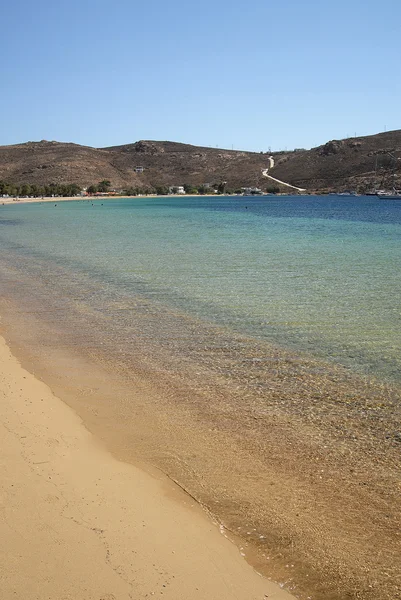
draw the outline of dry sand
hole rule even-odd
[[[0,198],[0,205],[12,204],[16,205],[19,204],[51,202],[57,203],[65,201],[83,201],[90,202],[104,200],[125,199],[130,198],[130,199],[153,198],[160,198],[160,196],[153,194],[147,194],[145,195],[130,196],[124,195],[100,196],[85,196],[63,197],[23,198]],[[168,198],[178,198],[193,197],[193,195],[173,194],[169,194]],[[209,197],[219,197],[215,194],[204,194],[198,197],[204,198]]]
[[[21,198],[0,198],[0,204],[11,204],[16,205],[21,204],[34,203],[53,202],[56,204],[63,201],[84,201],[91,202],[94,200],[105,200],[127,198],[127,196],[119,195],[115,195],[113,196],[85,196],[63,197],[55,197]],[[138,198],[143,196],[135,196]]]
[[[0,440],[2,451],[0,459],[0,540],[0,596],[2,600],[111,600],[138,599],[162,596],[166,599],[249,600],[254,599],[289,600],[292,596],[260,576],[245,562],[234,545],[220,533],[219,529],[192,499],[162,476],[157,478],[133,466],[117,461],[88,432],[74,412],[55,396],[45,384],[23,369],[0,337]]]

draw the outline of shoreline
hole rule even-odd
[[[85,427],[118,461],[153,475],[156,469],[169,483],[174,482],[219,522],[250,565],[266,577],[281,582],[299,598],[334,600],[341,598],[390,599],[387,573],[398,574],[395,556],[397,541],[395,535],[399,512],[395,505],[399,478],[389,460],[382,464],[383,452],[377,449],[372,456],[354,443],[344,445],[343,437],[338,451],[330,423],[332,419],[337,431],[352,426],[351,406],[345,406],[347,415],[332,415],[324,403],[322,416],[329,422],[318,429],[302,420],[301,414],[274,410],[269,418],[264,406],[250,406],[250,411],[236,403],[236,412],[230,417],[224,397],[213,396],[216,406],[211,410],[196,400],[198,393],[169,381],[157,381],[143,369],[140,356],[128,386],[121,380],[122,374],[106,347],[103,359],[65,346],[39,312],[39,320],[23,317],[24,309],[2,305],[3,331],[7,333],[7,343],[23,366],[51,388],[54,394],[80,418]],[[373,544],[381,551],[380,559],[369,552]],[[351,427],[356,436],[365,435],[362,429]],[[373,526],[366,541],[366,522]],[[209,379],[207,372],[202,372],[202,378]],[[346,394],[353,393],[347,384]]]
[[[233,543],[228,540],[195,501],[163,476],[156,478],[136,467],[114,459],[86,429],[74,411],[52,393],[47,385],[22,368],[1,336],[0,341],[0,376],[2,457],[0,461],[2,474],[1,483],[3,509],[0,523],[3,543],[8,552],[0,554],[2,595],[22,600],[28,596],[37,599],[84,596],[85,600],[145,598],[155,595],[173,599],[231,600],[233,596],[245,600],[271,598],[277,600],[290,600],[294,597],[256,573],[244,560]]]
[[[197,195],[169,194],[165,196],[159,196],[156,194],[149,194],[145,195],[129,196],[124,195],[104,196],[96,197],[98,196],[91,196],[59,197],[27,198],[21,198],[17,199],[13,198],[0,198],[0,205],[11,205],[28,204],[37,203],[35,204],[54,202],[56,205],[58,202],[69,201],[77,201],[90,202],[104,200],[132,199],[157,198],[194,198],[225,197],[225,195],[207,194]],[[230,195],[233,197],[242,197],[239,195]]]
[[[141,296],[108,287],[109,277],[80,277],[80,266],[36,257],[27,238],[28,252],[13,252],[13,229],[8,229],[11,248],[5,250],[1,263],[2,298],[0,308],[9,346],[22,365],[42,380],[81,418],[86,428],[116,459],[145,471],[159,468],[221,523],[254,569],[283,583],[301,598],[388,600],[398,596],[400,541],[399,478],[399,442],[400,390],[373,379],[363,379],[344,368],[225,329]],[[50,205],[49,215],[54,223],[60,220]],[[42,221],[36,205],[29,213]]]

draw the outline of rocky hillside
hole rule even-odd
[[[119,186],[131,182],[130,174],[122,174],[112,163],[110,152],[102,150],[70,143],[51,142],[43,140],[39,142],[28,142],[23,144],[0,147],[0,179],[10,183],[21,184],[25,183],[41,185],[52,183],[70,183],[75,182],[82,186],[88,185],[108,178],[114,184]]]
[[[142,141],[126,145],[99,149],[68,143],[41,141],[0,147],[0,179],[15,184],[77,183],[82,187],[108,178],[114,188],[138,187],[149,188],[159,185],[182,185],[186,183],[196,185],[226,181],[228,190],[243,186],[258,186],[264,189],[275,184],[262,176],[262,170],[268,166],[268,154],[200,147],[172,142]],[[371,136],[330,142],[314,149],[279,153],[271,153],[276,163],[270,174],[275,177],[311,191],[329,191],[349,189],[367,189],[375,184],[375,167],[377,167],[378,185],[382,176],[388,178],[394,163],[400,187],[400,173],[401,161],[394,161],[386,152],[391,152],[396,158],[401,156],[401,130]],[[142,167],[144,172],[138,172],[138,167]]]
[[[396,188],[401,188],[401,130],[397,130],[370,136],[330,141],[323,145],[307,151],[293,152],[277,160],[271,175],[300,187],[310,190],[333,191],[353,190],[366,191],[375,187],[392,187],[394,174]]]

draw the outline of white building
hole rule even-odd
[[[241,189],[244,195],[263,195],[263,193],[261,189],[256,187],[242,187]]]
[[[185,195],[185,191],[183,186],[170,186],[169,188],[169,192],[170,194],[174,194]]]

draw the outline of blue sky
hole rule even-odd
[[[191,1],[175,0],[14,0],[0,5],[0,20],[2,24],[0,66],[0,145],[43,139],[74,142],[98,147],[132,142],[141,139],[172,140],[201,145],[253,150],[279,149],[316,146],[330,139],[400,128],[401,106],[401,2],[397,0],[305,0]]]

